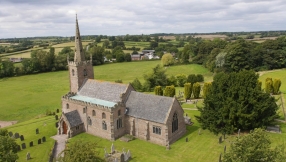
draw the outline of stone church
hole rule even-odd
[[[115,140],[126,134],[129,134],[137,138],[143,139],[150,142],[165,146],[174,142],[184,135],[186,131],[186,125],[184,119],[184,112],[180,104],[176,98],[152,95],[136,92],[131,84],[123,84],[98,80],[94,80],[94,73],[92,63],[92,58],[86,60],[84,55],[77,18],[76,19],[75,50],[74,61],[68,61],[70,87],[70,91],[62,97],[62,115],[59,122],[58,130],[58,134],[66,134],[70,138],[80,133],[84,132],[110,140]]]

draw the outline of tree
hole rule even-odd
[[[188,74],[187,82],[194,84],[194,83],[198,82],[197,77],[195,74],[190,74],[189,76]]]
[[[0,129],[0,161],[7,162],[14,162],[19,158],[17,154],[17,144],[15,140],[15,139],[9,137],[8,135],[8,131],[5,129]]]
[[[158,64],[155,68],[153,68],[151,73],[147,74],[144,75],[144,78],[146,82],[145,82],[144,86],[145,90],[149,91],[155,87],[156,86],[166,86],[167,84],[167,77],[166,72],[163,68],[163,67]]]
[[[172,84],[172,86],[166,86],[164,93],[164,96],[173,97],[175,96],[175,88]]]
[[[281,84],[281,80],[279,79],[274,79],[273,88],[273,92],[274,94],[278,94],[279,92],[279,91]]]
[[[62,153],[60,153],[57,159],[57,161],[61,162],[80,161],[101,162],[105,161],[103,159],[99,157],[99,151],[95,150],[97,149],[97,143],[88,141],[90,142],[79,140],[74,142],[68,144],[68,145]],[[64,154],[64,155],[62,158],[61,155]]]
[[[163,55],[161,60],[163,65],[163,66],[167,66],[172,65],[174,64],[174,60],[173,56],[169,53]]]
[[[216,134],[221,133],[232,133],[238,129],[245,130],[249,130],[269,125],[277,116],[275,111],[279,108],[276,104],[275,99],[268,94],[260,90],[257,85],[259,76],[253,71],[242,71],[237,73],[235,72],[229,73],[218,73],[214,78],[209,94],[205,97],[204,102],[204,107],[198,111],[200,111],[200,116],[196,116],[198,122],[200,122],[203,129],[207,129]]]
[[[127,62],[131,62],[131,56],[128,52],[126,55],[125,53],[125,61]]]
[[[140,92],[141,90],[142,92],[142,85],[140,81],[138,79],[137,77],[136,80],[135,78],[131,84],[135,90]]]
[[[177,86],[177,80],[175,76],[173,75],[171,75],[171,76],[167,78],[167,83],[168,85],[172,85]]]
[[[154,48],[158,47],[158,42],[154,41],[151,41],[150,44],[150,48],[152,49],[156,49]]]
[[[197,82],[204,82],[204,76],[202,74],[197,74],[196,76],[197,78]]]
[[[263,161],[272,162],[284,162],[286,158],[286,155],[284,150],[284,146],[275,147],[273,150],[271,147],[271,142],[269,137],[265,131],[261,129],[254,129],[254,131],[251,131],[250,134],[245,135],[239,138],[236,138],[231,144],[229,151],[226,152],[223,157],[223,161],[226,162],[259,162]]]
[[[273,93],[273,83],[272,78],[266,78],[265,83],[265,92],[268,93]]]
[[[105,40],[103,43],[103,46],[106,48],[108,48],[110,43],[109,40]]]
[[[193,84],[193,95],[195,99],[198,99],[200,95],[200,92],[201,88],[200,83],[197,82]]]
[[[125,58],[124,53],[117,53],[116,56],[116,61],[119,62],[124,62],[125,60]]]
[[[185,83],[184,86],[184,97],[186,100],[191,98],[192,91],[193,85],[190,83]]]
[[[162,96],[163,95],[163,91],[161,86],[156,86],[154,90],[156,96],[157,95]]]
[[[91,48],[90,51],[91,55],[92,55],[92,59],[93,65],[99,65],[104,64],[104,58],[103,54],[105,50],[104,47],[99,46],[95,46]],[[86,56],[87,58],[90,57],[90,54],[88,53],[86,53]]]
[[[177,84],[179,87],[183,87],[186,82],[187,82],[187,78],[186,75],[182,74],[177,74],[179,75],[176,75]]]
[[[206,98],[206,97],[210,92],[211,86],[211,82],[206,82],[204,83],[203,92],[203,97]]]

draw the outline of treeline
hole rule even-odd
[[[185,45],[183,50],[179,52],[176,56],[179,60],[178,63],[192,63],[201,64],[213,72],[236,72],[242,70],[248,70],[252,69],[256,71],[278,69],[286,67],[286,37],[284,36],[278,38],[274,40],[267,40],[261,43],[254,42],[243,39],[239,39],[233,42],[229,42],[224,40],[219,39],[209,40],[193,39],[186,45]]]

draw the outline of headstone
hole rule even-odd
[[[25,140],[24,139],[24,136],[22,134],[20,137],[21,141]]]
[[[240,128],[238,131],[238,138],[240,135]]]
[[[220,154],[219,158],[219,162],[222,162],[221,158],[222,154]]]
[[[10,132],[8,133],[11,138],[13,135],[13,134],[14,133]]]
[[[16,132],[14,135],[15,139],[18,139],[19,137],[19,133]]]
[[[44,137],[46,136],[42,137],[42,142],[46,142],[46,137]]]
[[[21,151],[21,146],[19,145],[17,145],[17,151]]]
[[[59,113],[59,109],[57,109],[56,112]]]
[[[26,155],[26,160],[30,160],[30,154],[29,151]]]
[[[55,120],[58,120],[58,115],[55,115]]]
[[[112,155],[115,151],[115,147],[113,143],[112,142],[111,149],[111,153]]]
[[[186,142],[188,142],[188,137],[186,137]]]
[[[125,151],[124,153],[124,161],[127,161],[128,159],[127,153]]]
[[[114,162],[118,162],[118,159],[116,158],[115,157]]]
[[[201,127],[198,132],[198,135],[202,134],[201,133]]]
[[[120,162],[124,162],[124,154],[121,154],[120,158]]]
[[[29,144],[30,148],[31,147],[33,146],[33,142],[32,140]]]
[[[39,134],[39,129],[37,128],[36,130],[36,134]]]
[[[41,144],[41,139],[38,139],[38,144]]]
[[[170,145],[168,144],[167,143],[166,150],[170,150]]]
[[[220,136],[219,139],[219,143],[222,143],[222,136]]]
[[[23,143],[20,145],[22,146],[22,150],[25,149],[26,149],[26,145],[27,144]]]
[[[58,122],[55,123],[56,128],[58,128]]]
[[[104,157],[107,158],[108,157],[108,153],[106,152],[106,148],[104,148]]]
[[[226,139],[225,136],[225,132],[223,135],[225,140]]]
[[[226,146],[224,146],[224,154],[226,151]]]
[[[131,158],[131,153],[129,149],[127,152],[128,160],[132,159]]]

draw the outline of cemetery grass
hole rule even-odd
[[[11,120],[16,120],[19,122],[25,121],[36,117],[40,114],[45,114],[47,110],[54,110],[61,107],[61,97],[69,91],[68,71],[59,71],[55,72],[44,73],[14,77],[0,79],[0,90],[1,88],[0,96],[1,100],[0,109],[0,120],[8,121]],[[149,74],[156,65],[161,63],[159,59],[154,61],[143,61],[123,63],[114,63],[98,66],[94,66],[95,79],[100,80],[104,80],[113,82],[116,80],[122,80],[126,84],[137,78],[143,83],[144,81],[143,74]],[[174,75],[182,73],[187,74],[203,74],[210,81],[212,77],[212,73],[208,72],[204,67],[194,64],[190,64],[188,65],[181,65],[168,67],[166,70],[168,75]]]
[[[18,143],[21,147],[22,142],[26,144],[26,149],[22,150],[18,152],[19,159],[17,161],[21,162],[26,161],[26,155],[29,151],[32,159],[28,161],[35,162],[44,161],[48,161],[50,152],[54,144],[55,140],[51,138],[50,137],[56,134],[56,130],[55,123],[56,121],[54,116],[44,116],[46,117],[41,117],[16,124],[7,128],[9,132],[13,132],[13,134],[18,133],[24,136],[24,141],[21,141],[20,138],[16,139],[17,145]],[[45,136],[47,141],[41,144],[38,144],[38,139],[39,139]],[[30,147],[29,144],[32,140],[33,142],[33,147]],[[38,128],[39,130],[39,135],[38,133],[37,135],[35,130]],[[46,125],[43,124],[45,123]]]

